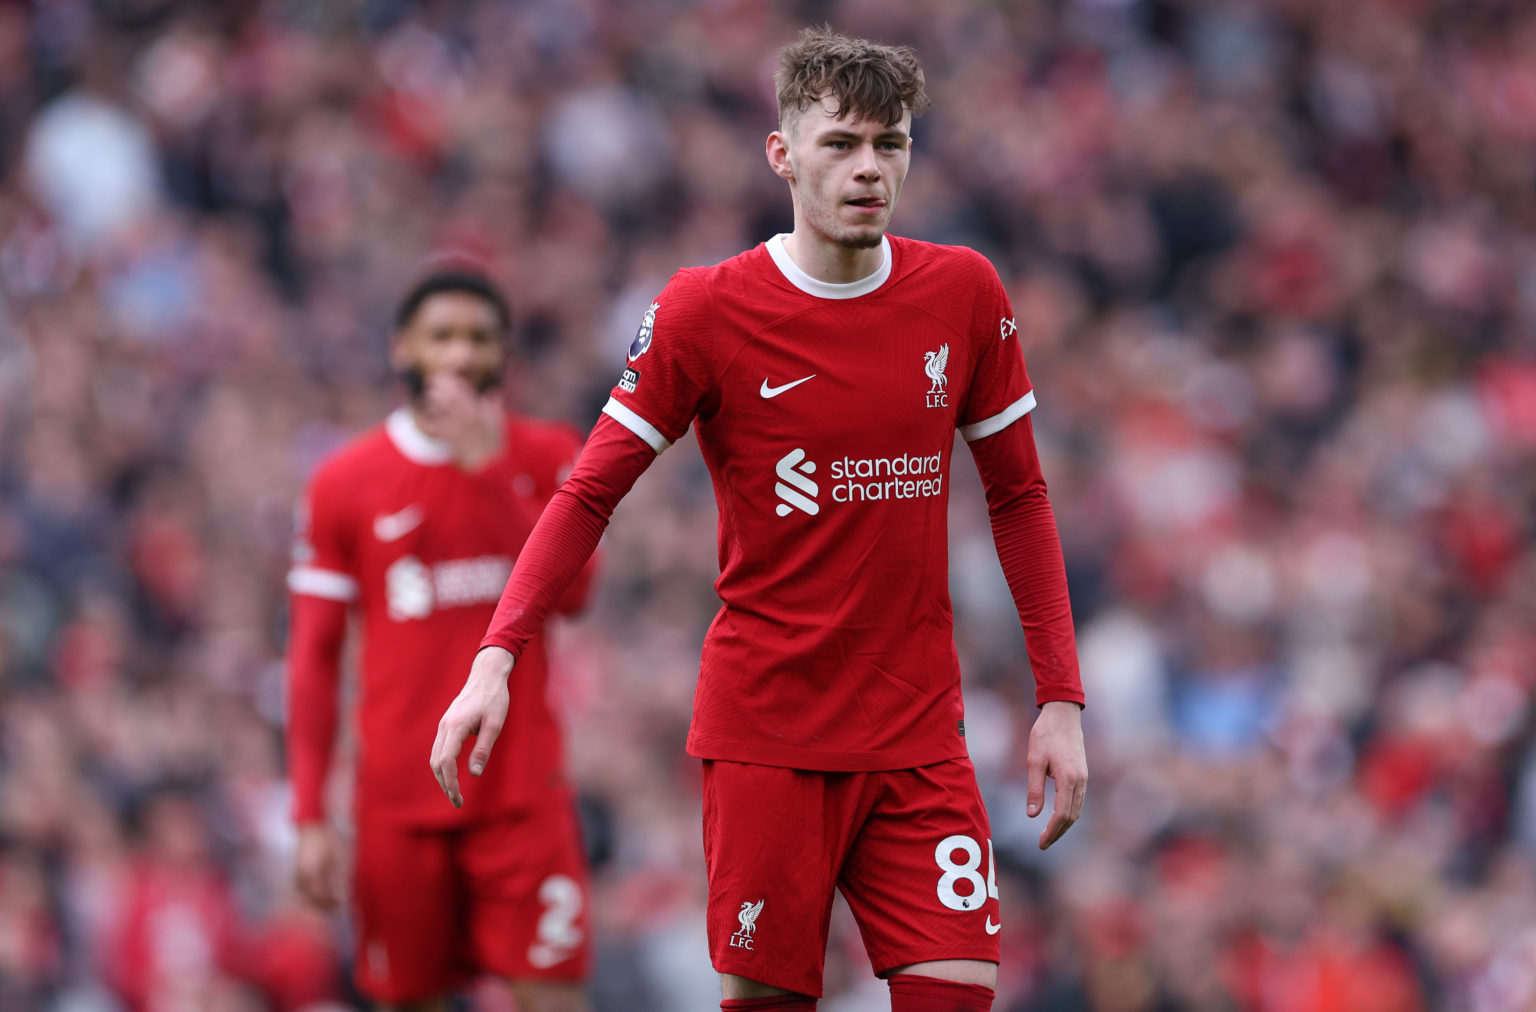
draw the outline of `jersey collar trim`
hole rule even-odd
[[[402,406],[390,414],[386,421],[386,432],[391,442],[400,453],[412,462],[429,466],[445,464],[452,460],[452,452],[447,443],[427,435],[419,426],[408,408]]]
[[[787,233],[780,233],[768,240],[765,245],[776,266],[791,284],[810,295],[827,299],[848,299],[866,295],[880,288],[890,275],[892,268],[891,246],[887,237],[881,237],[882,262],[875,272],[862,279],[848,283],[828,283],[815,278],[804,272],[793,260],[784,245]]]

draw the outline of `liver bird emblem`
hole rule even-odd
[[[933,383],[929,393],[943,392],[947,387],[947,379],[945,372],[949,355],[949,348],[947,343],[941,345],[939,351],[929,351],[924,353],[924,371]]]
[[[739,933],[750,938],[755,932],[755,923],[764,906],[765,900],[760,900],[755,903],[743,902],[738,915],[740,926]]]

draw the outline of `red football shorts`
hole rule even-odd
[[[374,1001],[403,1003],[450,993],[484,972],[515,980],[576,983],[585,977],[589,965],[588,888],[580,831],[572,797],[560,793],[552,802],[465,828],[445,831],[359,822],[353,868],[353,895],[357,942],[355,970],[359,990]]]
[[[709,883],[708,935],[714,969],[819,998],[834,888],[841,890],[850,907],[877,975],[914,962],[941,959],[998,961],[1000,920],[989,826],[970,760],[961,759],[913,769],[860,773],[831,773],[719,761],[703,762],[704,846]]]

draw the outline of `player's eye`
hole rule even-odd
[[[828,146],[835,150],[841,151],[849,148],[849,142],[842,140],[833,140],[828,142]]]

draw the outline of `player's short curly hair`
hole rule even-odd
[[[804,29],[796,41],[781,49],[775,80],[781,127],[788,128],[799,113],[829,96],[837,103],[836,116],[849,114],[889,126],[899,123],[908,109],[916,117],[930,106],[924,75],[914,51],[910,47],[885,45],[837,33],[828,26]]]
[[[475,267],[448,261],[418,279],[399,302],[395,314],[396,330],[403,330],[410,325],[420,308],[431,296],[442,293],[462,293],[478,297],[488,304],[496,315],[503,338],[510,334],[512,324],[509,304],[500,289],[489,276]]]

